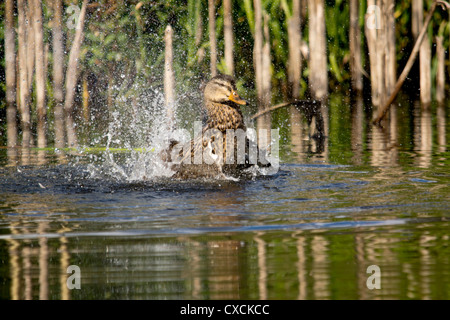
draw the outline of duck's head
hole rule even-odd
[[[209,81],[205,87],[204,91],[204,95],[205,103],[208,106],[210,102],[215,103],[230,105],[234,106],[239,105],[246,105],[246,101],[239,96],[236,89],[236,85],[233,77],[226,75],[218,75],[213,78]]]

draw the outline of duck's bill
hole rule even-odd
[[[238,95],[233,95],[232,93],[229,97],[229,100],[232,101],[237,104],[241,105],[245,105],[248,103]]]

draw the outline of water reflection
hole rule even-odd
[[[39,241],[39,254],[38,252],[39,258],[39,300],[48,300],[48,254],[49,256],[48,247],[48,239],[44,237],[40,237],[38,241]],[[43,221],[38,224],[37,233],[40,234],[45,234],[49,226],[49,221]]]
[[[239,299],[239,283],[241,282],[239,270],[241,269],[241,263],[239,259],[239,251],[242,249],[239,241],[230,239],[218,239],[210,241],[206,244],[207,255],[202,263],[206,263],[208,270],[214,270],[208,278],[208,287],[211,292],[210,299]],[[244,206],[245,204],[239,192],[243,189],[237,185],[227,187],[225,192],[218,192],[206,193],[203,197],[193,201],[194,206],[200,209],[198,213],[204,212],[206,217],[210,218],[206,225],[213,228],[235,224],[244,218],[236,214],[236,209]],[[215,213],[207,214],[213,202],[216,209]],[[195,284],[200,282],[197,278]],[[270,128],[267,123],[266,128]],[[196,293],[200,291],[197,288]]]
[[[389,116],[381,122],[381,126],[373,125],[370,126],[371,131],[369,134],[369,144],[371,152],[371,165],[379,167],[388,166],[394,166],[398,165],[398,133],[397,110],[397,106],[393,105],[390,110]]]
[[[420,102],[415,102],[414,105],[414,150],[416,151],[417,155],[415,163],[418,167],[426,168],[431,166],[432,138],[431,112],[429,107],[425,108],[421,106]]]
[[[292,105],[290,108],[290,118],[291,140],[292,146],[291,150],[295,155],[295,159],[300,163],[304,162],[304,156],[305,152],[304,145],[305,128],[304,124],[305,122],[303,114]]]
[[[7,148],[7,166],[16,166],[19,164],[18,153],[17,148]]]
[[[399,158],[399,146],[398,131],[399,133],[398,124],[398,106],[397,104],[393,104],[390,109],[389,114],[390,126],[389,124],[390,148],[391,148],[390,155],[390,162],[393,164],[398,164]]]
[[[60,270],[59,285],[61,289],[61,295],[60,300],[70,300],[70,291],[67,285],[67,268],[69,267],[70,255],[69,251],[67,247],[68,243],[68,239],[63,236],[59,238],[60,246],[58,251],[60,255]],[[65,231],[70,231],[70,229],[64,226],[59,232],[63,233]]]
[[[321,162],[328,162],[328,144],[327,140],[329,136],[329,113],[328,109],[329,109],[327,102],[323,102],[321,106],[313,115],[311,123],[310,133],[311,141],[311,145],[312,159]]]
[[[388,116],[383,121],[381,126],[375,126],[371,125],[364,111],[364,102],[361,98],[357,97],[352,101],[350,118],[351,124],[348,128],[351,156],[350,162],[354,165],[360,165],[369,164],[376,167],[381,166],[399,166],[399,152],[409,151],[409,146],[413,145],[415,160],[414,164],[422,168],[430,168],[433,155],[433,131],[437,138],[435,151],[439,153],[447,152],[446,129],[446,105],[441,104],[436,107],[434,115],[432,107],[424,108],[418,100],[413,103],[411,119],[406,116],[408,105],[393,105],[390,109]],[[324,163],[329,163],[330,153],[341,154],[341,159],[344,155],[341,145],[329,145],[329,134],[340,135],[346,134],[346,132],[329,132],[329,108],[328,103],[324,103],[318,110],[299,110],[294,107],[290,107],[288,139],[280,141],[290,140],[291,144],[289,152],[294,156],[289,159],[299,163],[309,162]],[[5,165],[12,166],[46,165],[51,163],[65,164],[69,163],[71,157],[77,157],[80,153],[76,151],[66,152],[61,150],[51,153],[47,151],[30,148],[7,148]],[[259,145],[269,145],[270,137],[270,128],[274,127],[270,114],[266,114],[257,118],[257,128],[266,130],[267,136],[258,135]],[[436,128],[432,127],[435,120]],[[412,126],[407,126],[410,121]],[[438,165],[443,165],[441,161]]]
[[[439,103],[437,107],[436,117],[437,119],[437,137],[438,151],[441,153],[446,152],[446,117],[445,106],[443,103]]]
[[[257,132],[258,138],[257,142],[259,147],[263,149],[268,149],[270,153],[271,135],[272,121],[270,113],[267,113],[257,118]]]
[[[370,126],[369,136],[368,136],[371,160],[371,166],[399,166],[399,151],[408,149],[408,145],[413,145],[414,156],[414,165],[421,168],[429,168],[432,166],[433,152],[433,131],[435,130],[437,135],[436,152],[441,153],[446,152],[446,131],[445,106],[441,105],[437,105],[435,117],[437,125],[435,129],[433,127],[433,110],[430,106],[425,107],[418,101],[413,102],[412,125],[412,131],[407,133],[404,128],[409,120],[402,115],[399,119],[399,115],[398,105],[391,106],[388,118],[383,121],[381,126]],[[352,136],[357,146],[362,141],[358,141],[360,134],[360,125],[361,121],[358,111],[354,111],[353,117]],[[354,160],[358,159],[358,155],[362,150],[354,149]],[[407,139],[409,134],[412,138],[411,140]]]
[[[24,240],[8,239],[8,256],[3,258],[8,261],[10,272],[10,299],[102,299],[106,298],[157,299],[353,299],[387,299],[398,298],[425,299],[448,298],[448,282],[439,280],[448,279],[449,252],[445,244],[449,239],[444,229],[429,236],[431,226],[410,228],[410,235],[402,235],[402,228],[387,228],[375,230],[366,229],[364,233],[296,232],[274,233],[262,231],[247,235],[227,233],[206,238],[201,236],[182,236],[174,238],[100,239],[90,238],[42,237]],[[78,264],[82,271],[81,290],[69,290],[66,283],[68,275],[66,271],[69,264]],[[367,268],[373,264],[381,266],[382,278],[381,290],[369,290],[366,284],[368,277]],[[45,225],[40,225],[37,230],[28,231],[45,232]],[[409,246],[407,239],[413,242],[413,246]],[[403,251],[403,247],[408,247],[408,251]]]
[[[404,119],[404,106],[393,107],[382,127],[367,125],[363,101],[355,101],[348,118],[351,123],[342,134],[349,142],[349,150],[328,143],[331,133],[327,122],[320,123],[320,116],[308,120],[306,113],[293,113],[290,120],[294,160],[275,177],[242,183],[206,184],[173,187],[122,183],[104,189],[100,186],[111,181],[67,179],[66,173],[71,153],[46,153],[32,149],[7,149],[2,173],[8,180],[1,183],[0,212],[0,277],[4,279],[1,298],[6,299],[341,299],[448,299],[450,290],[450,260],[448,206],[445,201],[448,174],[445,170],[446,156],[446,136],[445,107],[438,106],[435,113],[415,105],[412,119]],[[367,267],[378,264],[382,272],[381,290],[369,290]],[[77,264],[81,269],[81,290],[69,289],[67,267]],[[354,165],[343,167],[329,162],[330,154],[343,153],[342,162]],[[271,128],[271,119],[263,119],[257,126]],[[58,177],[39,188],[38,182],[54,176]],[[308,161],[326,164],[314,166],[297,165]],[[322,109],[322,121],[327,111]]]
[[[297,261],[298,279],[298,294],[297,299],[301,300],[305,300],[307,297],[307,288],[306,283],[307,275],[305,245],[306,238],[301,232],[293,234],[294,239],[296,238],[297,257],[298,263]]]
[[[320,106],[313,105],[309,106],[305,106],[298,109],[292,106],[290,109],[290,116],[289,120],[290,128],[290,138],[292,146],[290,150],[294,155],[294,159],[300,162],[304,162],[308,156],[313,161],[322,162],[328,162],[328,157],[329,153],[328,148],[329,126],[328,105],[325,100]]]
[[[315,235],[311,241],[311,255],[313,260],[312,265],[312,275],[313,289],[312,291],[314,295],[312,299],[330,299],[330,276],[329,272],[330,266],[330,260],[328,255],[329,249],[329,244],[326,238],[320,235]]]
[[[351,148],[353,153],[352,162],[356,165],[361,165],[363,162],[363,134],[365,117],[364,116],[364,106],[362,97],[357,97],[352,105],[352,121],[351,130],[352,128],[351,135]]]
[[[66,152],[61,150],[57,150],[54,152],[50,152],[47,150],[37,149],[26,147],[17,147],[13,148],[6,148],[6,162],[3,164],[8,167],[27,166],[44,166],[50,164],[48,163],[67,164],[69,161]],[[74,155],[79,153],[76,152],[71,152]],[[2,165],[1,161],[0,165]]]
[[[354,242],[355,250],[355,259],[357,262],[356,270],[357,276],[357,291],[360,293],[358,298],[366,301],[369,297],[367,290],[365,290],[367,287],[366,280],[367,282],[366,264],[367,266],[366,257],[366,253],[367,249],[365,245],[365,237],[359,234],[355,236]]]
[[[31,164],[31,155],[35,153],[32,153],[30,149],[31,148],[26,147],[22,147],[21,150],[21,165],[26,166],[27,166]]]

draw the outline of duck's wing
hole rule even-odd
[[[218,134],[214,135],[205,135],[197,137],[188,142],[183,145],[174,145],[171,151],[172,155],[171,159],[175,160],[180,164],[235,164],[244,165],[245,168],[256,164],[261,167],[271,166],[268,157],[269,152],[266,148],[260,148],[256,142],[246,137],[244,146],[241,146],[235,137],[233,144],[230,148],[231,163],[227,157],[228,153],[226,135]],[[240,152],[244,152],[244,157],[238,156]]]
[[[207,132],[204,131],[201,136],[196,137],[184,145],[177,145],[172,148],[171,153],[172,157],[170,157],[178,163],[176,164],[218,164],[222,163],[223,157],[223,139],[222,135],[219,131]]]
[[[222,167],[221,158],[223,158],[223,150],[221,145],[218,141],[219,139],[203,136],[199,136],[186,143],[183,145],[175,146],[172,151],[172,170],[175,171],[174,178],[183,179],[208,178],[216,178],[223,179],[225,177],[222,171]]]

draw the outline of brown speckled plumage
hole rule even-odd
[[[208,115],[207,128],[208,129],[214,128],[224,132],[228,129],[241,129],[246,130],[244,122],[242,113],[239,106],[236,107],[218,103],[208,102],[206,106],[207,111]]]
[[[207,112],[208,119],[206,124],[202,131],[203,136],[192,139],[190,145],[191,152],[182,159],[181,164],[172,165],[172,169],[175,171],[174,178],[184,179],[204,177],[213,178],[223,178],[225,175],[239,177],[244,169],[249,167],[248,161],[243,164],[236,163],[237,146],[237,142],[235,137],[234,156],[234,164],[225,164],[226,150],[226,130],[231,129],[235,130],[239,129],[246,130],[246,128],[240,106],[247,103],[239,97],[236,91],[236,86],[233,78],[225,75],[219,75],[210,80],[205,87],[204,94],[204,106]],[[194,164],[194,154],[201,152],[202,154],[206,150],[211,150],[211,154],[215,157],[222,157],[223,163],[216,162],[212,164],[200,163],[202,164]],[[214,135],[206,137],[205,133],[209,132],[213,132],[217,129],[223,136],[222,147]],[[183,161],[190,156],[190,164],[185,164]],[[246,150],[249,150],[249,141],[246,137]],[[176,142],[168,149],[168,154],[171,154],[172,149]]]

